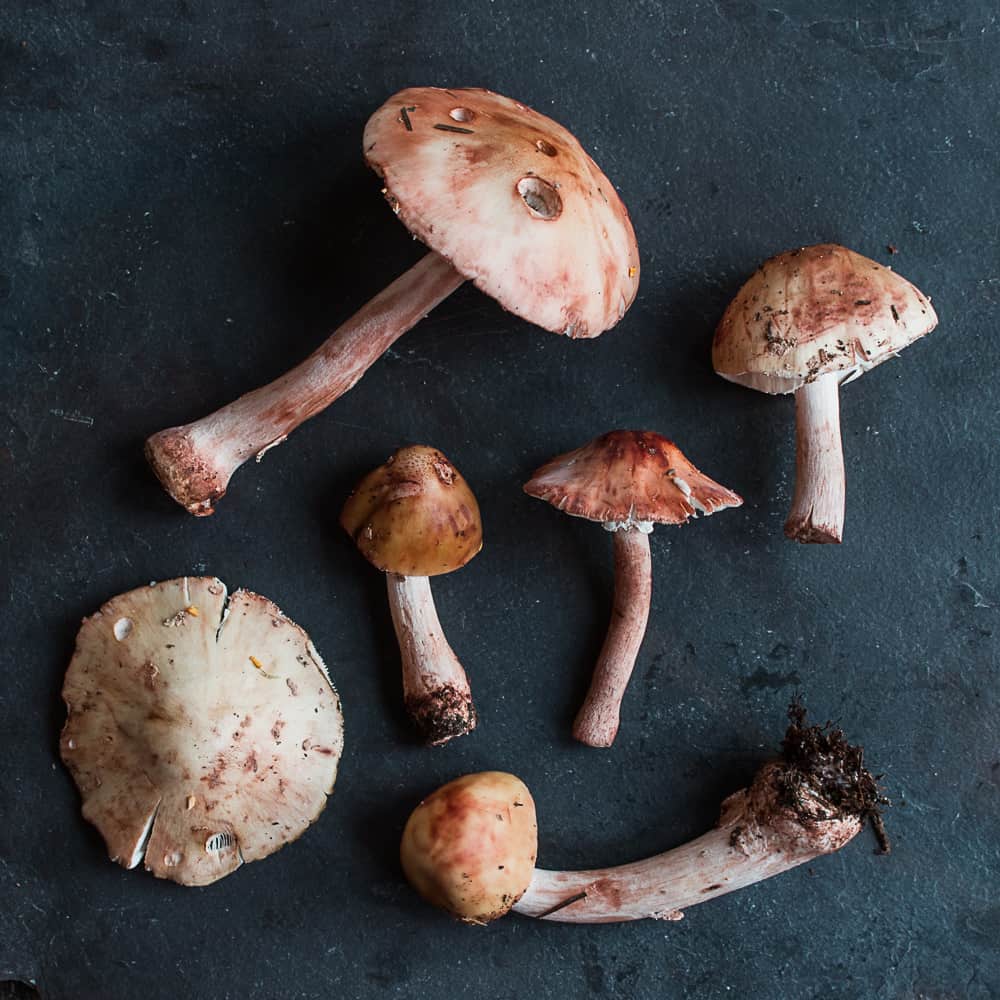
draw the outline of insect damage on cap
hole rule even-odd
[[[523,104],[482,89],[411,88],[395,94],[369,120],[363,137],[366,160],[384,180],[386,198],[398,216],[417,237],[508,310],[544,328],[573,337],[594,337],[618,323],[635,298],[639,277],[638,250],[628,212],[610,182],[567,129]]]

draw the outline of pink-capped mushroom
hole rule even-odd
[[[193,515],[209,515],[226,491],[232,474],[252,456],[258,458],[352,387],[370,366],[401,336],[468,279],[507,310],[543,328],[575,338],[591,338],[614,326],[633,302],[639,282],[639,254],[627,210],[610,182],[567,129],[523,104],[483,89],[409,88],[394,95],[368,120],[363,139],[365,160],[385,182],[383,192],[393,211],[430,252],[340,327],[314,353],[282,377],[195,422],[161,431],[146,441],[146,457],[167,492]]]
[[[609,868],[563,872],[532,868],[537,852],[535,805],[525,785],[513,775],[490,772],[468,775],[440,787],[414,810],[402,836],[401,853],[405,875],[424,898],[467,923],[483,924],[511,912],[546,920],[588,924],[651,919],[678,921],[688,908],[764,880],[842,848],[870,821],[883,854],[890,849],[878,807],[885,802],[875,779],[864,766],[862,748],[848,743],[839,729],[805,725],[805,710],[796,705],[792,707],[780,758],[762,765],[750,786],[725,798],[716,828],[692,841],[645,860]]]
[[[613,533],[615,554],[615,592],[612,618],[588,694],[574,721],[573,736],[592,747],[611,747],[619,728],[621,703],[646,630],[652,593],[651,557],[648,537],[655,524],[682,524],[694,517],[741,505],[743,499],[697,470],[674,443],[655,432],[618,430],[603,435],[583,447],[556,457],[537,470],[523,488],[527,494],[546,501],[567,514],[602,523],[605,530]]]
[[[933,330],[938,320],[930,301],[920,290],[887,267],[837,244],[822,244],[788,251],[767,260],[739,291],[724,313],[713,340],[713,364],[717,373],[728,380],[770,394],[796,394],[796,481],[791,509],[784,528],[786,537],[804,543],[838,543],[842,540],[845,511],[845,476],[840,427],[839,389]]]

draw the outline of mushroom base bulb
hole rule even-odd
[[[401,863],[407,878],[422,897],[468,923],[483,924],[505,915],[525,892],[531,880],[537,853],[537,828],[535,806],[527,786],[515,776],[501,772],[482,772],[457,778],[432,793],[410,815],[401,842]]]

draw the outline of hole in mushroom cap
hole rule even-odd
[[[116,640],[121,641],[125,639],[130,633],[133,627],[133,623],[131,619],[127,617],[122,617],[116,621],[113,627],[113,632]]]
[[[519,180],[516,186],[518,193],[534,217],[551,221],[561,216],[562,204],[561,198],[554,186],[537,177],[527,176]]]
[[[449,112],[449,116],[454,120],[460,122],[471,122],[475,117],[475,112],[467,108],[461,107],[456,107]]]
[[[543,139],[538,139],[535,144],[537,150],[545,155],[552,157],[556,156],[558,151],[555,147]]]

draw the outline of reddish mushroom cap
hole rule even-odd
[[[482,89],[409,88],[394,95],[370,119],[363,134],[366,161],[384,179],[386,199],[409,230],[506,309],[546,329],[577,338],[594,337],[618,323],[634,299],[639,281],[639,255],[627,210],[609,181],[569,131],[545,116],[513,100]]]
[[[926,295],[891,269],[837,244],[822,244],[788,251],[767,260],[739,291],[721,319],[713,340],[713,362],[716,372],[729,380],[769,393],[790,393],[821,375],[839,370],[848,381],[891,357],[936,327],[938,319]]]
[[[653,523],[680,524],[699,514],[709,515],[723,508],[741,506],[743,499],[703,474],[689,462],[675,444],[655,432],[618,430],[607,433],[580,448],[554,458],[537,470],[523,488],[530,495],[547,501],[558,509],[575,516],[603,522],[610,528],[651,530]]]

